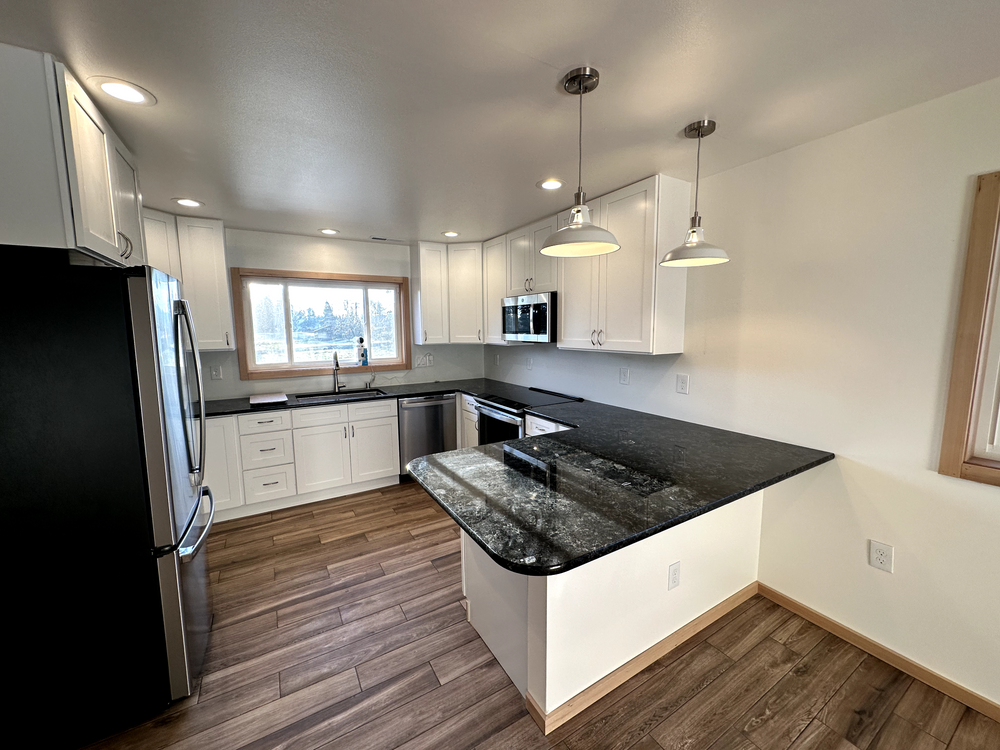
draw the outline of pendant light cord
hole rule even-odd
[[[696,189],[694,211],[696,217],[698,214],[698,200],[700,177],[700,152],[702,137],[700,129],[699,130],[696,162]]]
[[[582,193],[582,105],[583,97],[585,92],[582,86],[579,95],[579,121],[578,152],[579,156],[578,163],[578,192]]]

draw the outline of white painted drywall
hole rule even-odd
[[[553,345],[506,349],[485,347],[485,376],[566,391],[610,403],[834,451],[838,460],[765,491],[759,580],[996,702],[1000,697],[1000,488],[939,476],[936,469],[975,175],[1000,169],[1000,82],[999,78],[714,176],[702,182],[701,207],[707,240],[728,249],[732,264],[689,271],[685,354],[653,357],[558,352]],[[866,540],[871,538],[895,545],[895,574],[882,573],[866,565]],[[675,374],[690,374],[690,396],[675,393]],[[618,385],[619,367],[630,367],[631,386]],[[703,163],[710,169],[712,140],[703,148]],[[724,121],[714,138],[726,138]]]
[[[539,664],[529,662],[528,667],[532,696],[547,713],[757,579],[763,493],[758,492],[567,572],[546,578],[545,680],[531,679]],[[667,578],[669,564],[681,562],[681,586],[668,591]],[[544,687],[544,695],[534,694],[536,684]]]
[[[233,229],[226,229],[226,268],[240,267],[388,276],[409,276],[409,248],[401,245],[261,232]],[[302,393],[323,391],[332,389],[332,376],[240,381],[237,353],[233,352],[203,352],[201,356],[206,375],[205,386],[207,399],[224,399],[271,392]],[[433,367],[415,367],[409,371],[378,373],[375,386],[408,382],[421,382],[483,377],[482,347],[474,345],[411,346],[412,363],[430,353],[433,357]],[[358,387],[371,377],[366,375],[344,375],[341,379],[351,387]],[[207,376],[212,366],[223,367],[223,381],[213,381]]]

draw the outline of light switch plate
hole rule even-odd
[[[221,365],[215,365],[210,367],[211,379],[214,380],[223,380],[223,374]]]

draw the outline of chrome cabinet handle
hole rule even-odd
[[[227,331],[226,330],[225,335],[226,345],[228,346],[232,345],[230,343],[229,332]]]
[[[262,486],[269,486],[276,485],[279,483],[276,479],[276,481],[268,483],[263,483]]]
[[[603,347],[604,339],[603,329],[602,329],[598,331],[597,337],[598,345]]]
[[[534,282],[533,277],[530,277],[528,281],[529,291],[533,291],[534,287],[533,280]]]
[[[477,333],[477,339],[481,341],[482,339],[482,332],[480,328]]]
[[[596,329],[592,331],[592,332],[591,338],[592,346],[596,346],[597,344],[595,338],[595,337],[597,333]]]
[[[257,424],[267,424],[272,423],[276,420],[273,419],[269,420],[257,421]]]
[[[127,253],[124,259],[130,259],[132,256],[134,250],[134,246],[132,241],[126,234],[127,248]]]
[[[424,343],[426,343],[428,337],[426,329],[424,331]]]
[[[277,447],[270,447],[272,448],[259,449],[259,452],[266,452],[275,451]]]
[[[355,432],[354,427],[355,426],[351,425],[351,436],[352,438],[355,437]]]
[[[528,288],[528,279],[525,279],[523,287],[526,292],[529,291]]]
[[[119,255],[123,260],[128,249],[127,241],[128,241],[127,237],[122,231],[116,231],[117,235],[122,238],[126,242],[125,246],[121,248]]]
[[[347,433],[347,427],[345,424],[344,429],[344,436],[345,440],[348,436]]]

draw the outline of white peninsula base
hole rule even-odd
[[[559,575],[526,576],[503,569],[463,533],[462,548],[464,587],[469,606],[469,619],[526,700],[529,711],[546,734],[755,593],[757,580],[763,492],[757,492]],[[668,591],[668,567],[681,562],[680,584]]]

